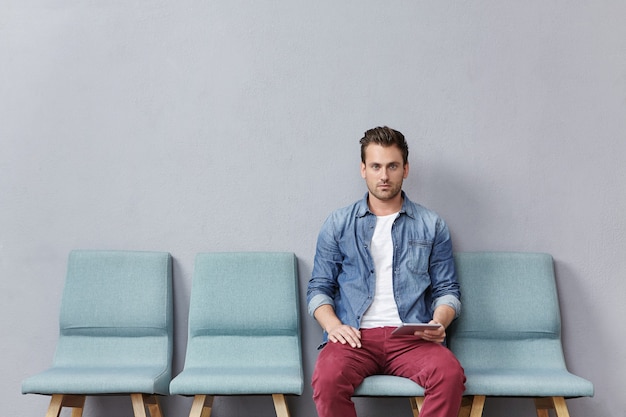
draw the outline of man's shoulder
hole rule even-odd
[[[368,210],[367,201],[364,197],[348,205],[338,208],[334,210],[330,213],[330,217],[341,217],[339,218],[347,217],[351,217],[352,215],[363,214]]]
[[[415,218],[419,218],[435,220],[442,220],[438,213],[433,210],[426,207],[418,203],[412,201],[407,197],[405,195],[404,208],[405,212],[410,216]]]
[[[367,203],[362,200],[358,200],[350,204],[333,210],[327,217],[325,223],[324,228],[330,228],[337,231],[354,226],[357,219],[363,216],[367,213]]]

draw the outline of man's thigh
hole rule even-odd
[[[328,342],[320,352],[317,360],[314,375],[314,379],[316,379],[316,374],[322,374],[327,376],[327,378],[347,378],[356,385],[360,384],[363,378],[372,374],[383,373],[386,360],[384,351],[385,341],[384,331],[381,329],[362,330],[362,346],[359,348],[354,348],[347,344]]]
[[[356,378],[363,378],[371,374],[382,372],[380,356],[370,350],[364,346],[360,348],[354,348],[347,344],[335,343],[329,342],[320,352],[316,364],[315,373],[323,373],[328,375],[337,374],[350,375]]]
[[[421,340],[410,340],[410,338],[405,338],[409,340],[402,340],[394,341],[393,346],[388,352],[388,361],[384,371],[386,373],[414,379],[416,375],[429,374],[435,372],[446,372],[451,371],[455,372],[462,369],[460,363],[451,351],[446,347],[440,344]]]

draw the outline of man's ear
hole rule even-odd
[[[404,172],[403,177],[405,180],[408,176],[409,172],[409,164],[408,162],[404,164]]]
[[[366,176],[366,167],[365,163],[361,162],[361,175],[364,180]]]

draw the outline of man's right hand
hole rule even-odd
[[[317,308],[314,313],[314,316],[323,329],[327,332],[329,341],[335,343],[348,344],[354,348],[361,348],[361,334],[359,330],[351,326],[343,324],[339,319],[331,305],[326,304]]]
[[[361,334],[359,330],[353,327],[348,325],[341,324],[330,329],[327,329],[328,337],[329,341],[334,343],[349,344],[354,348],[361,348]]]

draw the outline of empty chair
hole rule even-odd
[[[301,395],[303,388],[303,375],[301,355],[299,297],[296,256],[292,253],[243,252],[239,253],[206,253],[197,255],[194,268],[189,314],[188,343],[183,371],[173,379],[170,385],[170,393],[194,397],[190,417],[208,417],[211,412],[213,397],[223,395],[272,395],[277,415],[283,417],[289,416],[285,394]]]
[[[530,253],[478,252],[474,253],[457,253],[455,257],[458,277],[461,284],[463,305],[462,315],[450,326],[449,346],[459,359],[467,375],[466,394],[473,396],[472,417],[481,417],[486,396],[534,398],[539,417],[547,417],[550,409],[554,410],[558,417],[568,417],[565,398],[593,396],[592,383],[569,372],[566,367],[561,342],[561,324],[552,258],[549,254]]]
[[[77,251],[70,252],[60,312],[60,333],[52,367],[23,381],[22,392],[52,396],[46,417],[58,417],[63,407],[73,407],[72,417],[81,417],[86,395],[130,394],[135,417],[146,417],[146,408],[153,417],[162,416],[157,394],[166,396],[171,378],[172,339],[172,325],[171,257],[167,252],[104,251]]]

